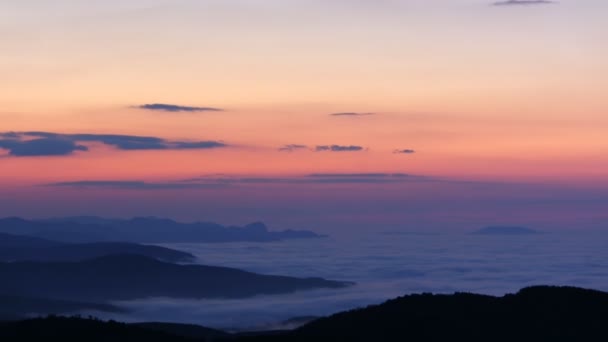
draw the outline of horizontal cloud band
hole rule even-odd
[[[137,106],[137,108],[147,110],[153,111],[176,112],[216,112],[223,111],[223,109],[210,107],[203,107],[183,106],[170,104],[158,103],[153,103],[151,104],[145,104]]]
[[[322,174],[311,174],[303,176],[285,177],[280,178],[272,177],[204,177],[166,182],[153,182],[126,180],[91,180],[64,182],[46,184],[46,186],[60,187],[101,189],[108,188],[114,189],[137,190],[180,189],[210,189],[241,185],[259,185],[286,184],[290,185],[305,184],[381,184],[432,181],[437,180],[427,177],[410,175],[403,173],[365,173],[331,174],[326,173]]]
[[[316,146],[315,151],[320,152],[326,151],[335,152],[356,152],[364,150],[364,148],[360,146],[352,145],[348,146],[334,145],[322,145],[320,146]]]
[[[538,5],[555,4],[555,2],[554,1],[544,0],[507,0],[505,1],[501,1],[495,2],[494,1],[493,6],[521,6],[534,5]]]
[[[0,133],[0,149],[8,150],[10,155],[19,157],[34,156],[63,156],[72,154],[77,151],[89,151],[88,147],[81,144],[88,142],[96,142],[115,147],[120,150],[172,150],[205,149],[219,148],[229,146],[222,142],[213,140],[205,141],[171,141],[157,137],[104,134],[63,134],[48,132],[34,132],[12,132]]]

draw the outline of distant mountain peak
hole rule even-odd
[[[7,217],[2,219],[2,221],[5,223],[23,223],[28,222],[24,219],[19,217]]]
[[[262,222],[261,222],[257,221],[259,222],[254,222],[246,225],[244,228],[249,230],[253,230],[261,232],[267,232],[268,230],[267,226]]]
[[[213,242],[235,242],[239,241],[262,242],[278,241],[288,239],[304,239],[325,237],[312,231],[302,230],[286,230],[272,231],[262,222],[254,222],[244,226],[226,226],[211,222],[203,222],[183,223],[166,218],[154,217],[136,217],[129,219],[110,219],[89,216],[83,217],[74,216],[66,218],[56,218],[44,220],[25,220],[17,218],[0,219],[0,232],[21,235],[28,235],[63,242],[81,243],[85,242],[120,241],[147,243]]]
[[[167,223],[174,223],[176,222],[170,219],[152,216],[148,216],[146,217],[134,217],[129,221],[134,222],[148,222]]]

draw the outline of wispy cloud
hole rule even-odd
[[[212,188],[222,187],[225,184],[217,183],[209,183],[205,184],[199,183],[169,182],[151,182],[126,180],[122,181],[120,180],[116,181],[112,180],[85,180],[83,181],[61,182],[45,184],[45,186],[60,187],[81,188],[104,189],[102,188],[115,189],[140,190],[152,190],[175,189],[189,189]]]
[[[340,145],[319,145],[315,147],[315,151],[318,152],[323,152],[327,151],[332,152],[357,152],[362,151],[365,149],[361,146],[353,145],[346,146]]]
[[[205,176],[196,178],[166,182],[122,180],[85,180],[45,184],[45,186],[78,188],[99,189],[110,188],[114,189],[137,190],[189,189],[209,189],[253,185],[283,185],[340,184],[378,184],[432,181],[432,178],[401,173],[316,173],[301,176],[283,177],[250,177],[220,176]]]
[[[89,151],[86,146],[77,144],[77,143],[68,139],[56,138],[41,138],[24,141],[16,139],[0,139],[0,149],[4,149],[9,151],[9,155],[14,156],[26,157],[27,156],[62,156],[71,154],[77,151]]]
[[[311,148],[307,145],[293,144],[288,144],[290,145],[285,145],[279,148],[278,147],[278,151],[283,152],[291,152],[304,150],[308,150],[316,152],[356,152],[363,151],[365,147],[354,145],[318,145]]]
[[[136,108],[153,111],[174,112],[216,112],[223,111],[223,109],[211,107],[206,107],[184,106],[171,104],[157,103],[153,103],[149,104],[145,104],[137,106]]]
[[[495,2],[491,5],[496,6],[517,6],[536,5],[540,5],[555,4],[558,2],[546,0],[508,0],[506,1],[501,1]]]
[[[178,149],[208,149],[226,147],[227,145],[221,142],[215,141],[203,141],[189,142],[185,142],[181,141],[183,142],[174,142],[173,144],[173,148]]]
[[[397,149],[392,152],[395,154],[412,154],[416,153],[416,151],[412,149]]]
[[[341,117],[354,117],[369,116],[376,115],[376,113],[364,112],[342,112],[338,113],[333,113],[329,114],[330,116]]]
[[[308,146],[304,145],[296,144],[288,144],[290,145],[285,145],[279,148],[278,150],[282,152],[293,152],[295,151],[308,149]]]
[[[357,178],[399,178],[412,177],[408,174],[404,173],[314,173],[306,176],[309,178],[329,178],[333,179],[340,178],[348,179]]]
[[[123,135],[103,134],[65,134],[46,132],[30,131],[32,132],[14,132],[0,133],[0,149],[4,149],[9,151],[9,155],[17,157],[40,156],[63,156],[72,154],[78,151],[84,152],[89,151],[89,147],[82,144],[95,142],[111,146],[120,150],[175,150],[198,149],[207,149],[227,147],[228,145],[220,141],[211,140],[205,141],[172,141],[157,137]]]

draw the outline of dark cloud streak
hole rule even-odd
[[[293,152],[299,150],[308,149],[308,146],[304,145],[296,144],[288,144],[290,145],[285,145],[279,148],[278,150],[282,152]]]
[[[219,112],[223,111],[223,109],[211,107],[203,107],[185,106],[169,104],[159,103],[154,103],[150,104],[145,104],[137,106],[136,108],[152,111],[173,112],[173,113],[180,112]]]
[[[16,139],[4,139],[0,140],[0,148],[5,149],[9,151],[9,155],[18,157],[37,156],[63,156],[71,154],[77,151],[89,151],[86,146],[76,144],[75,142],[67,139],[53,138],[42,138],[25,141],[21,141]]]
[[[29,132],[18,132],[0,133],[0,149],[5,149],[9,151],[9,155],[18,157],[37,156],[61,156],[70,155],[77,151],[89,151],[88,147],[78,143],[88,142],[92,143],[96,142],[115,147],[120,150],[132,151],[135,150],[178,150],[209,149],[227,147],[228,145],[222,142],[213,140],[203,141],[172,141],[157,137],[103,134],[61,134],[49,132],[44,132],[33,131]]]
[[[216,188],[225,186],[225,184],[215,183],[217,184],[202,184],[198,183],[192,184],[180,182],[156,182],[134,181],[121,181],[93,180],[86,180],[84,181],[62,182],[46,184],[46,186],[57,187],[82,188],[105,189],[103,188],[112,189],[141,190],[159,190],[182,189]]]
[[[339,145],[319,145],[315,147],[315,151],[318,152],[323,152],[327,151],[332,152],[357,152],[362,151],[365,149],[363,147],[354,145],[345,146]]]
[[[501,1],[495,2],[491,5],[494,6],[521,6],[542,5],[555,4],[558,2],[546,0],[508,0],[506,1]]]
[[[329,185],[334,184],[391,184],[426,181],[433,181],[434,179],[421,176],[416,176],[403,173],[318,173],[301,176],[287,177],[233,177],[225,176],[211,177],[213,176],[166,182],[152,182],[125,180],[90,180],[45,184],[45,186],[95,189],[102,189],[106,188],[132,190],[198,189],[211,189],[250,185],[300,185],[323,184]]]
[[[330,116],[341,117],[354,117],[369,116],[376,115],[376,113],[362,112],[364,113],[356,112],[343,112],[339,113],[335,113],[329,114]]]
[[[412,154],[416,153],[416,151],[412,149],[397,149],[392,152],[395,154]]]

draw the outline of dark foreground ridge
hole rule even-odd
[[[301,340],[314,340],[318,338],[328,338],[332,340],[365,341],[383,340],[390,341],[395,339],[417,341],[588,341],[602,335],[604,341],[608,336],[608,331],[605,327],[608,322],[608,293],[569,287],[556,287],[540,286],[526,288],[513,295],[497,297],[465,293],[446,295],[423,294],[406,296],[388,301],[380,305],[342,313],[315,321],[293,332],[290,336]]]
[[[270,231],[264,223],[258,222],[252,223],[242,227],[226,226],[211,222],[180,223],[169,219],[150,217],[139,217],[126,220],[120,219],[109,219],[97,217],[68,217],[43,220],[27,220],[20,218],[6,218],[0,219],[0,232],[11,234],[24,235],[57,241],[73,243],[120,241],[143,243],[193,243],[250,242],[267,242],[294,239],[319,238],[323,236],[310,231],[298,230]]]
[[[39,297],[67,300],[104,302],[114,300],[125,300],[155,297],[188,298],[240,298],[266,294],[277,294],[319,288],[341,288],[351,285],[347,282],[333,281],[317,278],[299,278],[280,276],[262,275],[231,268],[196,265],[179,265],[164,262],[138,255],[113,255],[79,262],[22,262],[0,263],[0,293],[18,296]]]
[[[71,314],[76,312],[89,311],[97,311],[117,313],[124,312],[124,310],[116,306],[109,304],[82,302],[74,301],[58,300],[30,297],[0,295],[0,320],[9,320],[18,319],[38,314],[54,313],[55,314]]]
[[[47,340],[60,341],[222,341],[383,341],[532,341],[606,341],[608,337],[608,293],[577,288],[539,286],[524,289],[513,295],[497,297],[465,293],[449,295],[417,294],[401,297],[379,305],[341,313],[325,318],[321,318],[293,331],[232,335],[207,328],[188,325],[156,323],[140,324],[125,324],[85,319],[55,317],[0,324],[0,340],[39,341]]]

